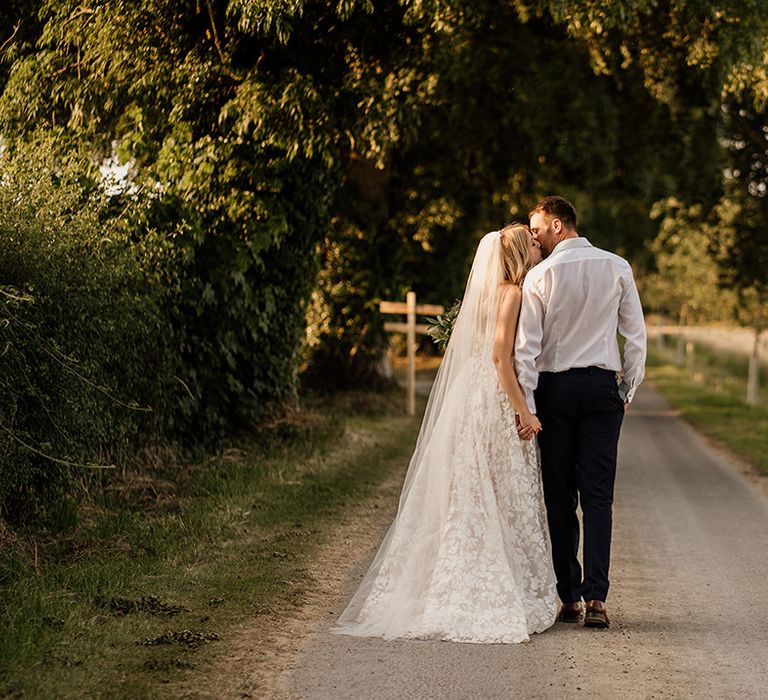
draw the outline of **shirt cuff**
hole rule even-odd
[[[618,390],[620,398],[626,403],[631,403],[633,399],[635,392],[635,388],[629,386],[622,382],[619,385]]]

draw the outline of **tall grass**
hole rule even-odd
[[[371,493],[388,474],[405,467],[419,423],[402,415],[400,391],[390,396],[349,394],[292,419],[280,421],[240,440],[221,454],[195,464],[158,469],[148,486],[144,473],[115,491],[107,492],[83,512],[83,520],[65,535],[49,538],[22,534],[7,544],[0,558],[0,696],[47,697],[152,697],[162,682],[201,672],[215,655],[226,653],[230,628],[248,619],[257,627],[260,615],[282,600],[299,601],[310,581],[305,568],[313,552],[345,509]]]

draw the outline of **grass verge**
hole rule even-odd
[[[764,380],[759,393],[760,401],[756,407],[745,404],[747,368],[747,359],[713,351],[697,346],[692,366],[680,367],[675,364],[672,352],[649,348],[647,376],[654,386],[684,418],[702,433],[751,463],[764,474],[768,476],[768,399]]]
[[[0,638],[0,697],[86,697],[133,698],[156,697],[163,683],[189,679],[227,644],[227,629],[301,597],[308,580],[304,568],[344,510],[370,495],[394,469],[405,468],[418,428],[418,419],[402,416],[402,391],[384,397],[352,393],[317,406],[297,419],[277,423],[241,440],[218,456],[188,467],[186,475],[170,485],[167,477],[156,476],[148,488],[159,497],[139,500],[131,490],[105,493],[65,535],[46,536],[42,533],[5,534],[5,545],[0,553],[0,601],[3,629]]]

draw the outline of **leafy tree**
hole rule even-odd
[[[381,298],[402,298],[406,289],[414,289],[421,299],[449,304],[461,294],[471,252],[481,235],[511,219],[526,219],[528,209],[540,196],[557,190],[572,199],[581,213],[581,230],[594,241],[648,264],[645,241],[655,236],[657,224],[647,215],[654,202],[672,193],[705,195],[711,207],[720,196],[722,152],[717,142],[717,123],[699,107],[674,111],[648,93],[641,70],[631,65],[617,74],[595,75],[586,41],[572,39],[554,25],[543,5],[537,12],[524,12],[519,5],[472,4],[443,17],[424,68],[435,76],[435,86],[418,107],[420,116],[414,133],[399,141],[384,167],[365,170],[356,162],[350,167],[342,195],[332,206],[335,224],[322,249],[325,259],[308,324],[311,338],[309,377],[315,383],[345,384],[374,381],[385,340],[376,301]]]
[[[115,151],[131,168],[131,185],[120,198],[143,201],[133,222],[136,237],[159,232],[176,251],[177,267],[164,273],[181,283],[181,292],[171,303],[175,342],[183,361],[181,381],[188,391],[179,406],[189,425],[214,430],[258,416],[270,403],[289,397],[294,388],[298,341],[304,329],[304,308],[315,281],[317,261],[315,247],[328,230],[329,206],[353,157],[382,164],[424,96],[423,75],[408,66],[421,53],[424,27],[401,6],[346,2],[332,9],[321,3],[201,2],[186,5],[160,0],[138,4],[102,2],[85,7],[72,0],[45,0],[41,5],[41,34],[36,44],[18,51],[0,100],[0,127],[11,143],[30,137],[34,129],[62,127],[68,138],[89,142],[101,158]]]
[[[704,88],[704,98],[719,98],[722,93],[738,95],[750,89],[762,105],[768,97],[768,73],[763,62],[768,40],[768,13],[762,3],[745,0],[698,0],[694,2],[679,2],[675,0],[621,0],[606,3],[599,0],[543,0],[532,5],[549,10],[556,21],[564,24],[571,35],[587,41],[595,70],[601,73],[618,74],[634,63],[641,69],[647,87],[656,98],[676,108],[685,108],[690,102],[689,88],[697,83]]]
[[[738,288],[753,287],[758,295],[768,302],[768,192],[768,116],[764,108],[756,107],[758,100],[756,96],[753,100],[729,100],[723,107],[723,134],[729,153],[730,166],[725,173],[726,193],[715,213],[718,223],[729,232],[721,237],[719,255],[723,270],[723,282]]]
[[[736,293],[732,289],[719,290],[721,279],[721,268],[715,252],[718,239],[718,229],[706,220],[706,213],[700,204],[687,206],[678,200],[672,198],[657,203],[650,216],[661,221],[656,239],[648,243],[657,268],[642,281],[642,295],[645,303],[649,308],[663,313],[683,323],[692,323],[714,321],[732,321],[737,318],[739,305]]]

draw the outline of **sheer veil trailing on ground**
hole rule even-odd
[[[521,443],[514,429],[514,412],[500,387],[491,358],[494,337],[498,294],[503,275],[498,231],[485,235],[478,246],[454,329],[429,399],[416,446],[410,462],[395,519],[362,582],[333,631],[346,634],[390,638],[434,638],[473,642],[520,642],[554,622],[555,598],[535,443]]]

